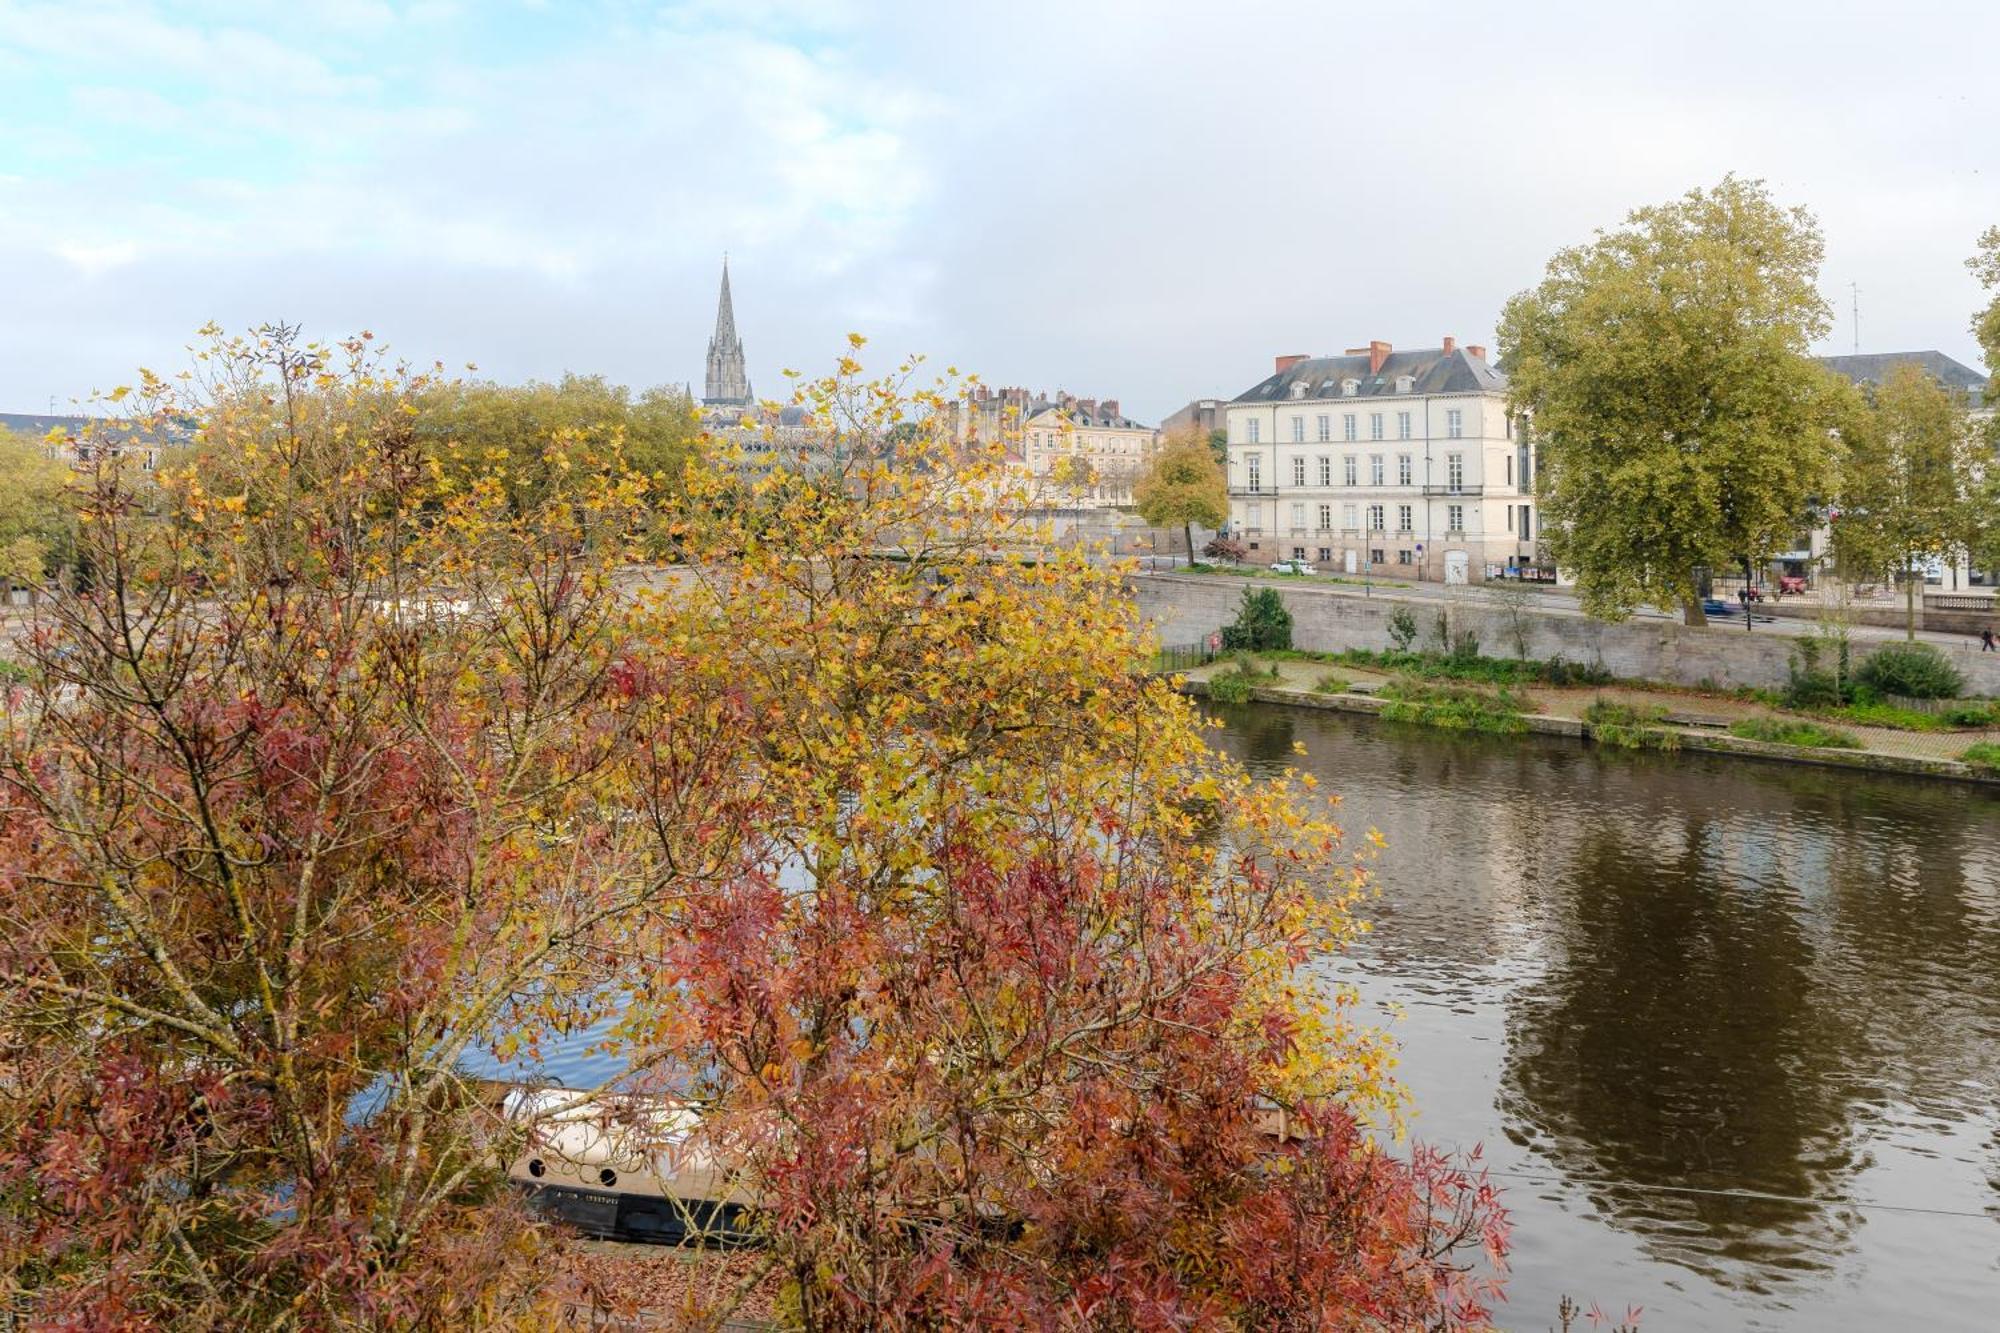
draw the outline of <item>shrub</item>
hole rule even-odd
[[[1844,640],[1840,643],[1836,669],[1829,670],[1821,661],[1821,642],[1811,638],[1800,638],[1793,645],[1788,664],[1788,682],[1781,696],[1784,707],[1799,709],[1816,709],[1838,707],[1851,695],[1851,677],[1848,668],[1848,646]]]
[[[1441,684],[1410,677],[1399,677],[1385,685],[1377,696],[1387,701],[1381,715],[1386,719],[1455,730],[1467,730],[1495,734],[1515,734],[1526,730],[1521,699],[1505,689],[1487,690],[1456,684]]]
[[[1767,717],[1744,719],[1730,725],[1731,734],[1745,739],[1811,748],[1861,749],[1857,739],[1848,733],[1812,722]]]
[[[1247,548],[1240,541],[1224,536],[1217,536],[1203,547],[1202,554],[1213,559],[1218,559],[1240,564],[1247,556]]]
[[[1552,686],[1603,685],[1613,681],[1613,675],[1601,660],[1590,663],[1572,663],[1559,653],[1541,665],[1540,677],[1543,682]]]
[[[1975,728],[2000,724],[2000,704],[1984,704],[1968,703],[1952,707],[1940,715],[1944,723],[1952,727]]]
[[[1208,697],[1215,702],[1227,704],[1241,704],[1249,701],[1253,682],[1250,678],[1234,671],[1225,671],[1211,676],[1208,681]]]
[[[1478,659],[1479,655],[1480,640],[1477,632],[1470,629],[1461,629],[1451,634],[1449,656],[1455,662],[1468,662]]]
[[[0,658],[0,684],[25,684],[31,679],[31,673],[25,668],[4,658]]]
[[[1977,772],[1987,776],[2000,776],[2000,743],[1990,742],[1980,742],[1969,747],[1958,757]]]
[[[1925,643],[1902,643],[1881,647],[1863,661],[1856,674],[1857,681],[1881,693],[1926,699],[1956,698],[1963,689],[1963,677],[1938,649]]]
[[[1399,606],[1388,617],[1387,630],[1394,650],[1399,653],[1409,652],[1418,634],[1418,629],[1413,615],[1407,607]]]
[[[1349,678],[1330,673],[1320,677],[1312,686],[1315,693],[1332,694],[1345,693],[1351,689],[1353,683]]]
[[[1292,643],[1293,619],[1276,590],[1269,588],[1245,588],[1237,620],[1222,630],[1223,648],[1231,650],[1245,649],[1252,650],[1289,649]]]
[[[1593,702],[1585,711],[1584,720],[1589,726],[1592,737],[1601,743],[1622,748],[1676,751],[1680,748],[1680,735],[1664,725],[1666,709],[1656,705],[1634,705],[1601,699]]]

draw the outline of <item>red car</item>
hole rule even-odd
[[[1778,580],[1778,590],[1780,595],[1788,595],[1803,594],[1806,590],[1806,579],[1802,576],[1780,576]]]

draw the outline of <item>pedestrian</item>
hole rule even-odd
[[[1996,636],[1991,626],[1981,630],[1982,652],[2000,651],[2000,641],[1996,641]]]

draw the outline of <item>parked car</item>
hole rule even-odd
[[[1719,598],[1710,596],[1702,600],[1702,610],[1706,616],[1722,616],[1736,613],[1740,608],[1732,605]]]
[[[1281,560],[1273,563],[1270,567],[1271,572],[1279,574],[1293,574],[1310,575],[1316,572],[1315,568],[1311,563],[1301,560]]]

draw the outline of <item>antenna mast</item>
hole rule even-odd
[[[1860,326],[1858,288],[1858,283],[1850,282],[1852,319],[1853,347],[1855,354],[1860,354],[1860,339],[1859,332]]]

